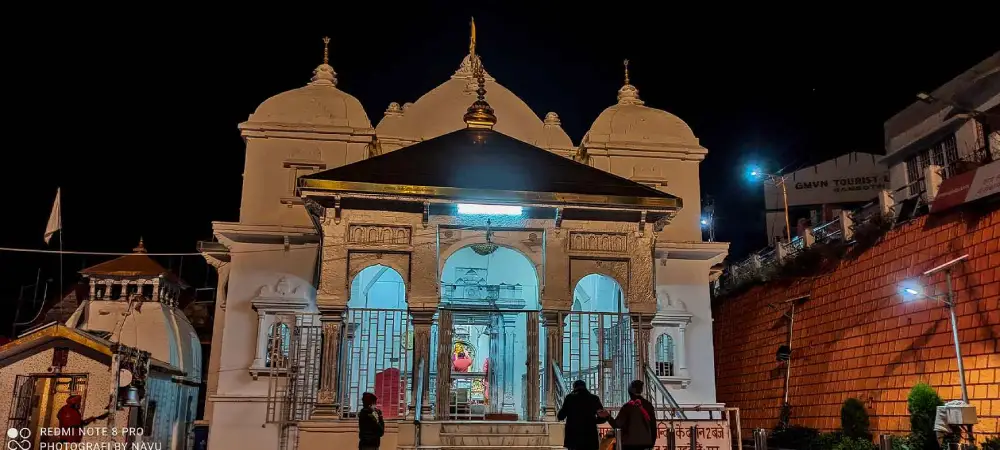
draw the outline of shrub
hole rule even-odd
[[[910,443],[910,435],[904,436],[893,436],[892,441],[892,450],[911,450]]]
[[[869,430],[870,420],[864,405],[859,399],[853,398],[849,398],[843,403],[841,411],[841,425],[844,435],[851,438],[862,439],[871,441],[872,436]]]
[[[862,438],[854,438],[845,436],[842,440],[833,447],[833,450],[877,450],[876,445],[871,440]]]
[[[987,439],[983,442],[981,446],[982,450],[1000,450],[1000,436],[994,436]]]
[[[777,429],[771,434],[770,439],[769,447],[792,449],[809,449],[811,445],[819,435],[819,431],[815,429],[802,426],[795,425]]]
[[[844,439],[842,432],[838,431],[837,432],[825,433],[820,434],[812,443],[809,448],[809,450],[831,450]]]
[[[911,433],[908,446],[912,450],[938,450],[939,447],[934,430],[934,423],[937,407],[943,405],[942,400],[931,386],[925,383],[918,383],[911,390],[908,396],[907,402],[910,415]]]

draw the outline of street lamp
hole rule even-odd
[[[786,239],[791,243],[792,235],[790,225],[788,203],[786,183],[786,176],[784,175],[771,174],[763,171],[757,167],[751,167],[748,172],[749,177],[754,180],[758,180],[765,179],[776,186],[781,188],[783,198],[784,210],[784,216],[786,224]]]
[[[947,293],[931,295],[926,294],[921,286],[914,282],[905,282],[900,285],[900,290],[903,295],[904,301],[922,299],[929,299],[942,302],[949,310],[953,341],[955,349],[961,389],[962,401],[967,404],[969,399],[967,389],[962,354],[960,349],[959,336],[957,328],[957,320],[955,310],[955,297],[952,284],[952,270],[954,266],[968,259],[969,255],[967,254],[923,272],[923,276],[929,276],[942,271],[946,274]]]

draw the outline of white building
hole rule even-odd
[[[798,236],[799,222],[804,219],[812,227],[837,218],[841,210],[850,210],[870,201],[877,196],[878,191],[888,188],[889,178],[886,168],[878,163],[879,156],[867,153],[852,152],[813,166],[806,167],[784,175],[784,192],[780,184],[766,183],[764,189],[766,213],[766,227],[769,245],[784,239],[787,227],[791,228],[792,237]],[[785,216],[785,193],[789,212],[787,226]]]
[[[358,100],[337,88],[337,75],[325,56],[308,85],[267,98],[240,128],[247,145],[240,222],[214,222],[214,234],[223,247],[204,246],[207,259],[219,270],[219,292],[209,369],[207,414],[211,449],[336,448],[355,446],[360,393],[374,391],[389,422],[383,449],[457,445],[561,445],[561,428],[553,422],[558,396],[574,378],[585,379],[611,409],[621,404],[631,379],[658,380],[649,393],[665,411],[671,400],[686,408],[721,409],[716,403],[709,284],[713,268],[727,255],[728,243],[701,242],[698,165],[708,152],[679,117],[644,105],[627,76],[616,101],[601,114],[577,146],[563,130],[555,112],[541,119],[523,101],[482,70],[473,46],[452,77],[412,103],[391,103],[375,128]],[[514,426],[528,427],[518,444],[468,440],[478,432],[504,433]],[[483,420],[509,420],[487,430],[479,427]],[[708,417],[708,413],[687,411],[688,418]]]
[[[177,306],[185,283],[149,257],[141,241],[133,253],[85,269],[80,272],[89,288],[82,302],[64,324],[50,323],[25,332],[15,340],[0,347],[0,388],[12,397],[0,403],[0,415],[8,418],[8,428],[31,430],[31,448],[39,448],[41,430],[59,428],[57,413],[70,396],[80,395],[83,418],[99,416],[109,410],[113,392],[118,391],[115,413],[92,423],[84,442],[98,443],[112,440],[100,432],[132,427],[144,429],[141,437],[128,436],[129,442],[145,442],[163,449],[182,450],[191,448],[192,429],[197,409],[202,373],[201,345],[195,330]],[[132,387],[137,394],[130,404],[119,387]],[[114,441],[123,442],[126,437],[118,436]]]
[[[941,168],[932,175],[946,179],[990,162],[1000,160],[1000,125],[997,118],[1000,113],[1000,52],[998,52],[923,97],[889,119],[884,125],[887,155],[881,161],[889,167],[892,193],[897,203],[920,196],[926,202],[926,170],[930,165]]]

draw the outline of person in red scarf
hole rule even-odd
[[[57,419],[59,422],[60,434],[56,442],[71,443],[80,443],[84,434],[84,428],[94,421],[107,417],[108,413],[95,417],[83,419],[80,411],[82,400],[81,395],[72,395],[67,398],[66,403],[57,413]]]
[[[657,428],[655,410],[652,404],[642,396],[644,384],[641,380],[635,380],[630,385],[628,390],[630,397],[630,401],[623,405],[613,423],[621,430],[620,437],[623,450],[644,450],[654,448],[657,435]]]

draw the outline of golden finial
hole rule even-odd
[[[470,24],[471,28],[470,36],[469,53],[471,55],[475,55],[476,39],[476,29],[474,19],[473,17]]]
[[[630,60],[626,59],[624,61],[625,85],[629,85],[630,84],[629,75],[628,69],[629,61]]]
[[[133,252],[138,253],[146,253],[146,250],[144,246],[144,242],[142,237],[141,236],[138,244],[137,247],[133,248]]]
[[[329,37],[325,37],[322,39],[324,44],[323,59],[323,63],[324,65],[328,65],[329,61],[329,44],[331,39]]]

